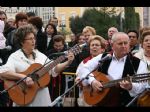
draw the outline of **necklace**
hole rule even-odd
[[[21,49],[21,50],[27,59],[28,58],[30,57],[25,53],[23,49]],[[34,60],[35,60],[36,56],[37,55],[33,52],[31,53]]]

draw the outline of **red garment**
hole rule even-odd
[[[92,59],[92,56],[88,56],[90,57],[85,58],[83,61],[84,64],[88,62],[88,61]]]

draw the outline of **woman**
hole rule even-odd
[[[51,49],[53,48],[53,38],[56,34],[57,36],[57,30],[55,26],[56,25],[54,25],[50,23],[48,24],[47,24],[45,28],[45,32],[47,36],[47,48],[45,52],[46,52]]]
[[[86,42],[85,39],[84,35],[82,33],[78,33],[76,36],[76,40],[79,45],[84,44]]]
[[[95,28],[94,28],[90,26],[86,26],[85,28],[84,26],[82,33],[84,36],[85,42],[88,43],[90,39],[93,35],[96,35],[96,31]],[[90,55],[90,51],[89,48],[90,50],[89,46],[85,46],[82,50],[82,52],[78,55],[77,59],[78,57],[77,61],[78,59],[78,63],[81,63],[82,60],[86,58]]]
[[[98,35],[94,35],[94,37],[93,35],[89,41],[90,52],[90,56],[84,59],[79,65],[77,69],[76,74],[78,75],[78,73],[82,67],[86,63],[94,57],[104,52],[105,50],[105,46],[104,42],[105,44],[105,39],[102,37]],[[78,101],[79,106],[90,106],[84,102],[82,97],[82,88],[78,88],[81,89],[79,92],[79,97],[80,97]],[[75,78],[76,82],[80,79],[78,78],[80,76],[76,76],[78,77],[76,79]]]
[[[15,36],[16,39],[15,40],[21,45],[21,49],[17,50],[16,52],[12,53],[8,59],[7,63],[2,67],[7,68],[6,70],[0,69],[0,74],[2,79],[6,78],[13,79],[18,79],[18,80],[23,78],[26,77],[25,75],[20,72],[22,72],[28,69],[29,66],[34,63],[38,63],[44,65],[47,59],[47,62],[50,61],[47,56],[46,56],[40,52],[36,49],[35,48],[36,39],[34,29],[32,25],[26,25],[17,29]],[[24,106],[49,106],[51,102],[51,100],[48,88],[46,87],[38,90],[36,95],[32,102]],[[71,63],[74,58],[74,57],[73,53],[69,52],[67,58],[68,56],[68,60],[63,63],[59,64],[57,64],[54,68],[49,71],[49,75],[51,73],[53,77],[57,76],[63,69]],[[29,87],[33,85],[34,83],[34,81],[29,77],[27,77],[24,81]],[[13,106],[20,106],[15,103],[13,103]]]
[[[42,29],[43,23],[42,18],[38,17],[40,16],[34,16],[36,17],[31,17],[28,21],[28,23],[33,25],[36,30],[36,47],[40,52],[45,53],[45,51],[47,47],[47,37],[45,33],[43,33]]]
[[[143,32],[141,38],[142,36],[141,41],[141,47],[143,48],[143,52],[140,51],[135,54],[134,56],[135,56],[142,60],[146,63],[147,63],[147,67],[149,72],[150,70],[150,30],[147,30]]]

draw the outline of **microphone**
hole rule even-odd
[[[112,55],[111,54],[107,54],[105,57],[98,61],[101,63],[107,60],[111,59]]]
[[[81,48],[88,46],[87,45],[87,43],[84,43],[78,46]]]
[[[67,55],[68,53],[68,51],[63,51],[65,52],[61,52],[53,53],[49,56],[48,57],[55,55]],[[88,45],[85,43],[78,46],[82,49],[84,47]]]
[[[53,53],[50,55],[67,55],[67,53],[69,52],[66,51],[62,52]]]

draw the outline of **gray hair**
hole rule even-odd
[[[126,33],[122,32],[117,32],[115,33],[114,33],[111,40],[113,41],[111,42],[115,42],[116,41],[119,36],[120,38],[120,35],[123,35],[128,37],[128,41],[129,39],[129,37]]]
[[[15,43],[17,43],[21,45],[22,42],[24,42],[24,40],[27,34],[32,33],[35,35],[35,30],[32,24],[29,24],[22,26],[17,29],[15,33],[14,38]]]

